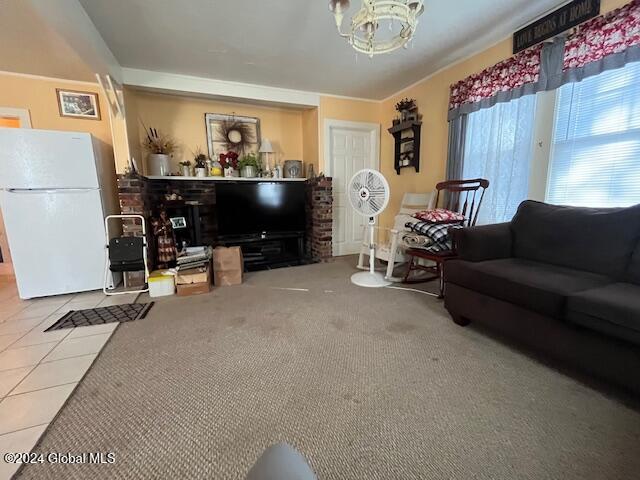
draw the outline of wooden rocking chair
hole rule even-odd
[[[444,203],[441,208],[461,213],[465,219],[461,226],[467,227],[476,226],[479,210],[483,200],[485,192],[489,185],[489,181],[485,179],[472,179],[470,180],[454,180],[441,182],[436,185],[437,196],[435,204],[437,208],[443,191]],[[408,269],[404,278],[404,283],[419,283],[436,280],[440,280],[439,293],[439,298],[444,298],[443,262],[456,257],[454,244],[451,251],[431,252],[420,249],[407,249],[406,254],[409,258]],[[433,274],[425,277],[411,278],[411,273],[416,270],[425,271]],[[431,266],[420,265],[416,259],[422,259],[435,263]]]

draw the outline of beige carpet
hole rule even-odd
[[[340,262],[251,274],[244,286],[217,289],[210,295],[159,301],[146,319],[121,325],[38,446],[37,452],[116,452],[115,465],[30,465],[21,470],[20,479],[242,479],[261,452],[273,442],[288,441],[304,454],[321,479],[532,479],[637,479],[640,471],[640,416],[639,412],[502,344],[473,328],[458,328],[450,320],[439,301],[424,294],[391,289],[367,290],[349,284],[350,265]]]

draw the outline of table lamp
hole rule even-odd
[[[269,154],[274,153],[274,151],[271,143],[269,139],[265,138],[262,141],[259,151],[259,153],[264,154],[265,156],[265,169],[266,171],[270,171],[269,158]]]

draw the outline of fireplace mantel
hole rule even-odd
[[[308,180],[305,178],[284,178],[280,179],[255,177],[257,178],[233,177],[215,177],[211,176],[207,177],[183,176],[147,176],[143,177],[152,180],[181,181],[207,181],[220,182],[231,181],[264,182],[304,182]]]

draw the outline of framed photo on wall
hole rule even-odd
[[[67,90],[63,89],[56,89],[58,103],[60,116],[65,117],[99,120],[101,119],[98,96],[98,93]]]
[[[258,156],[258,151],[260,147],[260,123],[258,118],[232,115],[207,113],[205,119],[207,134],[207,139],[209,155],[213,159],[217,159],[221,153],[226,153],[232,151],[237,153],[240,157],[252,153]]]

